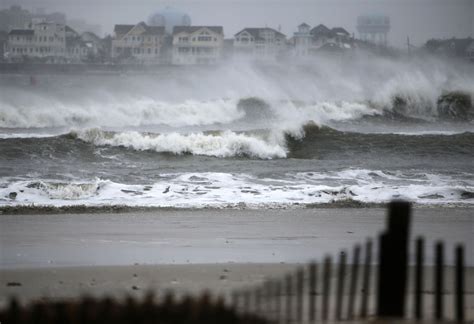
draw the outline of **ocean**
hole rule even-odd
[[[170,67],[144,73],[99,74],[37,74],[35,84],[30,84],[30,74],[0,75],[0,206],[109,206],[199,208],[274,208],[307,207],[335,203],[383,203],[397,198],[425,205],[474,205],[474,129],[472,101],[470,111],[440,110],[440,97],[451,94],[474,97],[474,66],[465,63],[447,62],[432,58],[393,59],[355,55],[349,58],[327,58],[287,65],[262,66],[246,62],[234,62],[216,67]]]

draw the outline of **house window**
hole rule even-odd
[[[212,37],[210,36],[198,36],[198,41],[211,41],[212,39]]]
[[[132,39],[132,41],[135,41],[135,36],[133,36]]]
[[[151,54],[151,48],[148,48],[147,50],[148,54]]]
[[[178,41],[181,43],[184,43],[189,41],[189,38],[187,37],[179,37]]]

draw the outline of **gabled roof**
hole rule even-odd
[[[342,34],[349,36],[351,34],[348,31],[341,27],[336,27],[332,28],[332,30],[333,33]]]
[[[30,36],[34,35],[34,30],[30,29],[13,29],[7,34],[10,35],[26,36]]]
[[[163,26],[149,26],[145,24],[144,23],[145,31],[142,35],[158,35],[165,34],[165,27]]]
[[[144,30],[145,31],[140,34],[143,35],[160,35],[165,33],[165,27],[163,26],[148,26],[145,22],[141,22],[135,25],[115,25],[114,28],[114,32],[118,37],[123,36],[130,32],[132,29],[138,26],[141,26]]]
[[[74,29],[67,25],[65,27],[65,31],[67,32],[71,32],[77,34],[77,33]]]
[[[255,40],[263,40],[265,39],[261,37],[260,34],[261,31],[269,30],[275,32],[276,34],[277,35],[281,37],[285,37],[287,36],[277,30],[270,28],[267,27],[263,28],[245,28],[239,32],[234,35],[237,36],[242,33],[245,32],[249,33]]]
[[[210,30],[215,33],[219,34],[223,34],[223,27],[221,26],[175,26],[173,29],[173,34],[177,34],[183,32],[189,33],[193,33],[203,28],[209,29]]]
[[[330,36],[332,33],[332,32],[329,28],[322,24],[320,24],[312,29],[311,28],[310,34],[317,36],[322,36],[322,35],[326,36]]]
[[[118,35],[124,35],[128,33],[135,25],[115,25],[114,28],[114,33]]]
[[[303,23],[298,26],[299,27],[309,27],[311,26],[306,23]]]

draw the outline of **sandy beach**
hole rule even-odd
[[[330,208],[326,209],[252,210],[162,210],[154,212],[133,212],[113,214],[90,213],[78,214],[0,215],[1,233],[0,295],[3,306],[9,296],[18,296],[24,301],[45,298],[74,298],[85,294],[97,296],[111,295],[119,298],[131,294],[140,296],[150,289],[161,294],[171,289],[179,294],[200,293],[207,288],[217,295],[227,296],[234,289],[262,282],[266,279],[279,277],[310,260],[320,260],[327,254],[337,255],[338,251],[351,249],[355,243],[363,243],[369,237],[375,237],[384,228],[386,210],[378,208]],[[467,272],[468,315],[473,316],[473,227],[472,208],[414,208],[413,237],[424,234],[428,247],[442,237],[447,246],[446,261],[450,265],[453,245],[459,242],[466,246],[467,264],[471,266]],[[445,292],[450,293],[452,285],[449,273]],[[433,259],[429,247],[426,254],[428,265]],[[431,287],[429,282],[432,271],[427,269],[427,287]],[[427,288],[426,294],[431,294],[431,288]]]

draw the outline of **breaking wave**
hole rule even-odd
[[[285,178],[259,178],[246,174],[216,173],[209,172],[199,173],[162,174],[159,181],[148,185],[138,184],[132,185],[97,179],[89,182],[23,181],[12,182],[0,185],[0,206],[34,205],[39,206],[72,206],[76,205],[99,206],[125,205],[131,206],[176,207],[198,208],[207,207],[223,208],[228,207],[273,207],[306,206],[315,204],[351,201],[367,203],[382,203],[395,199],[405,199],[421,204],[474,204],[474,182],[472,177],[463,185],[453,178],[426,173],[418,174],[384,172],[379,170],[349,169],[335,172],[307,172],[287,174]]]
[[[183,154],[204,155],[224,158],[231,157],[245,157],[265,159],[280,158],[285,158],[287,153],[284,146],[279,143],[277,136],[272,136],[272,134],[260,135],[252,135],[227,131],[211,133],[202,133],[181,134],[177,133],[161,134],[146,134],[135,132],[125,132],[119,133],[105,132],[98,129],[92,129],[87,131],[73,132],[70,135],[97,146],[116,146],[129,148],[140,151],[150,150],[162,153]]]

